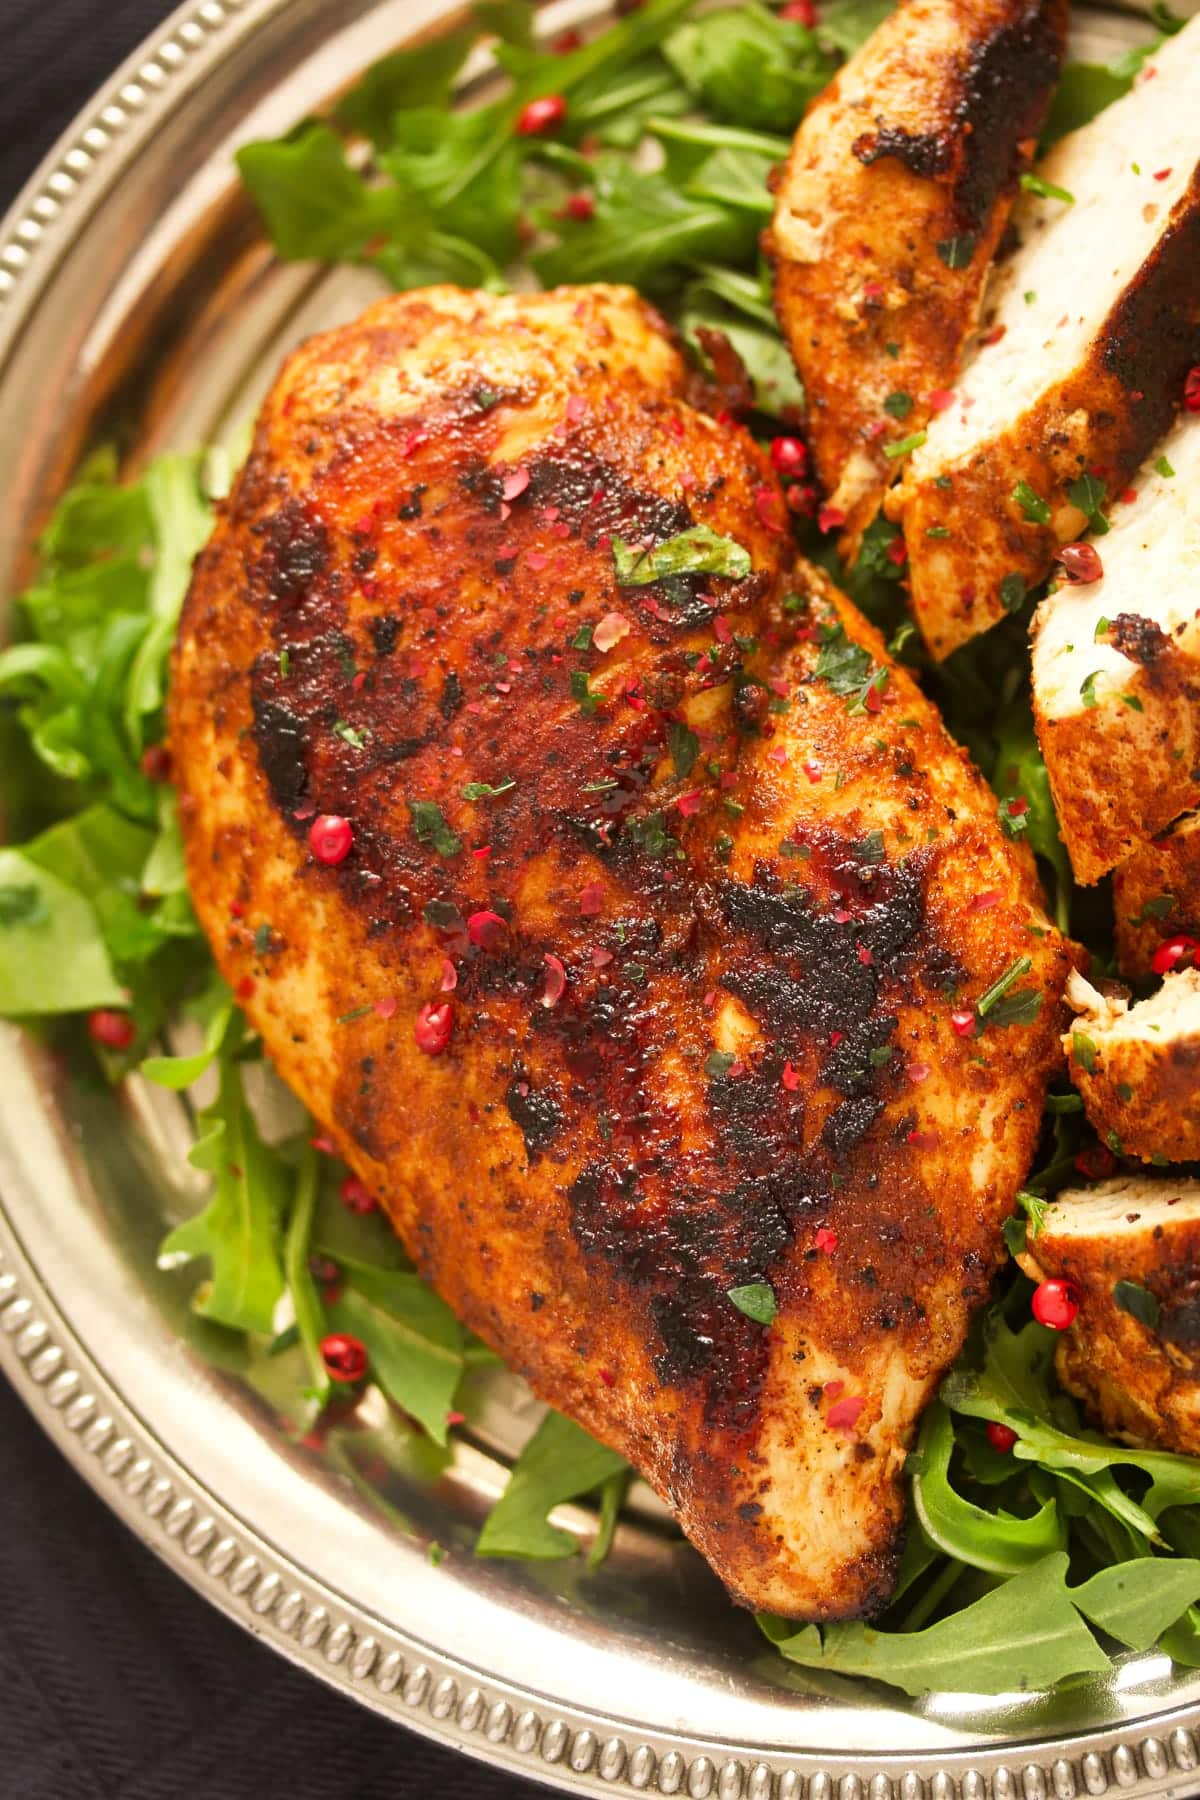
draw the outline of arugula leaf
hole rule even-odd
[[[1018,1435],[1012,1452],[1018,1459],[1037,1462],[1054,1472],[1091,1478],[1119,1467],[1134,1468],[1151,1477],[1151,1484],[1137,1511],[1153,1522],[1165,1508],[1200,1502],[1200,1459],[1159,1451],[1141,1451],[1094,1434],[1070,1434],[1051,1422],[1048,1380],[1054,1334],[1032,1322],[1019,1333],[1013,1333],[1001,1317],[995,1315],[989,1322],[986,1356],[982,1369],[955,1368],[942,1384],[941,1399],[952,1411],[1009,1425]]]
[[[673,721],[668,728],[668,750],[673,762],[676,777],[686,779],[691,773],[699,754],[700,744],[698,736],[682,721]]]
[[[640,586],[675,575],[691,573],[706,573],[742,580],[752,571],[751,554],[733,539],[719,535],[703,524],[688,528],[649,550],[633,549],[617,536],[613,536],[611,543],[616,579],[620,586]]]
[[[396,196],[386,188],[371,188],[347,162],[339,136],[327,124],[309,123],[286,139],[256,141],[239,148],[235,159],[243,182],[257,206],[277,254],[285,260],[356,260],[374,236],[387,233],[396,221]]]
[[[149,609],[153,623],[138,647],[130,669],[125,701],[124,724],[130,742],[139,753],[144,743],[143,719],[161,708],[165,691],[165,667],[195,557],[203,546],[212,527],[212,514],[199,489],[200,456],[164,454],[150,463],[143,481],[152,519],[155,558],[150,582]]]
[[[1042,1691],[1071,1674],[1104,1670],[1109,1661],[1072,1604],[1065,1582],[1069,1557],[1054,1552],[968,1606],[921,1630],[891,1633],[857,1623],[805,1627],[796,1632],[790,1623],[760,1614],[758,1624],[786,1659],[811,1667],[878,1679],[915,1696],[934,1691],[989,1693]]]
[[[287,1189],[287,1172],[279,1156],[264,1144],[246,1101],[239,1066],[232,1061],[232,1043],[220,1065],[220,1086],[217,1102],[199,1116],[199,1136],[187,1159],[193,1166],[215,1177],[214,1196],[197,1216],[174,1229],[162,1243],[158,1256],[159,1268],[170,1269],[198,1257],[211,1262],[211,1280],[199,1289],[192,1306],[202,1316],[238,1330],[268,1334],[272,1331],[275,1306],[285,1286],[279,1257],[278,1234]]]
[[[74,1012],[125,1005],[125,993],[116,980],[96,915],[82,894],[18,849],[0,848],[0,891],[10,894],[9,910],[0,939],[0,1016],[15,1018]],[[10,897],[15,894],[22,896],[17,906]]]
[[[417,1421],[437,1445],[446,1445],[448,1418],[464,1366],[462,1326],[435,1293],[415,1274],[344,1263],[345,1284],[340,1296],[328,1310],[333,1328],[359,1337],[369,1353],[373,1375],[393,1403]]]
[[[548,1412],[518,1458],[505,1489],[486,1520],[475,1547],[477,1555],[548,1559],[571,1555],[578,1547],[575,1536],[550,1524],[548,1514],[558,1505],[585,1495],[628,1468],[623,1458],[596,1442],[578,1426],[558,1413]]]
[[[371,65],[357,83],[339,102],[335,116],[347,128],[361,132],[382,150],[392,143],[395,115],[405,109],[448,105],[454,81],[472,45],[473,31],[443,34],[426,44],[392,53]]]
[[[928,1538],[941,1550],[961,1562],[999,1575],[1017,1574],[1046,1555],[1066,1548],[1067,1530],[1052,1497],[1033,1516],[1021,1517],[977,1506],[957,1493],[950,1481],[950,1461],[955,1442],[951,1417],[945,1406],[935,1401],[924,1414],[915,1456],[910,1459],[914,1511]]]
[[[628,282],[645,291],[656,292],[681,266],[700,260],[741,262],[753,254],[760,225],[756,217],[713,201],[688,198],[664,173],[637,169],[625,157],[607,153],[595,159],[595,212],[588,222],[556,221],[559,242],[550,248],[535,251],[530,260],[543,285],[611,280]]]
[[[801,24],[778,17],[759,5],[745,5],[712,13],[679,26],[663,44],[663,55],[696,100],[719,117],[738,125],[788,132],[794,129],[810,100],[826,86],[833,69],[811,32]]]
[[[1105,1568],[1069,1593],[1074,1605],[1093,1623],[1131,1649],[1148,1650],[1200,1597],[1200,1561],[1184,1558],[1173,1559],[1142,1557]]]
[[[817,31],[820,41],[828,43],[848,57],[854,54],[894,9],[894,0],[828,0],[820,9]]]
[[[140,1065],[140,1073],[157,1084],[176,1091],[186,1089],[201,1077],[219,1054],[233,1015],[233,996],[218,971],[214,968],[204,992],[183,1009],[204,1028],[203,1048],[191,1055],[158,1055],[145,1058]]]
[[[705,280],[692,284],[688,290],[689,298],[680,317],[680,327],[699,359],[707,365],[708,355],[696,337],[699,328],[723,333],[741,360],[752,383],[757,408],[765,413],[778,415],[789,409],[803,409],[804,393],[791,359],[775,325],[755,323],[754,294],[762,292],[758,282],[742,277],[747,285],[739,291],[740,309],[750,317],[741,317],[719,300],[735,291],[732,280],[725,282]]]
[[[1022,826],[1035,853],[1049,864],[1055,875],[1056,911],[1060,928],[1067,928],[1072,878],[1068,855],[1060,833],[1047,770],[1035,733],[1031,710],[1027,698],[1013,705],[999,720],[995,738],[995,755],[990,782],[1000,801],[1020,795],[1029,805],[1022,817]]]

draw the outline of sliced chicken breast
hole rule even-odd
[[[1036,723],[1062,831],[1078,880],[1092,883],[1200,799],[1200,416],[1184,412],[1176,428],[1134,478],[1131,497],[1115,511],[1110,532],[1092,542],[1104,572],[1095,582],[1061,585],[1038,607],[1033,634],[1033,685]]]
[[[955,379],[960,350],[975,324],[986,274],[1045,115],[1061,61],[1067,15],[1065,0],[903,0],[809,109],[782,175],[771,234],[777,310],[809,399],[809,432],[816,468],[832,508],[845,515],[844,551],[851,557],[899,465],[894,445],[922,428]]]
[[[1112,882],[1119,967],[1130,977],[1150,975],[1155,954],[1166,941],[1182,936],[1200,940],[1200,813],[1193,812],[1178,820],[1171,830],[1144,846],[1116,869]]]
[[[914,452],[887,509],[902,522],[909,553],[914,611],[932,653],[940,659],[1001,618],[1049,573],[1056,548],[1079,537],[1097,506],[1096,490],[1078,484],[1090,471],[1116,496],[1172,423],[1187,373],[1200,354],[1200,19],[1168,41],[1143,70],[1132,92],[1057,145],[1037,171],[1048,191],[1023,195],[1011,215],[1021,247],[999,267],[985,297],[985,330],[963,373],[955,403],[929,423],[927,441]]]
[[[1047,1210],[1044,1226],[1030,1242],[1021,1264],[1034,1279],[1054,1277],[1075,1282],[1081,1305],[1075,1324],[1062,1335],[1057,1352],[1057,1370],[1064,1386],[1084,1403],[1095,1424],[1112,1436],[1187,1454],[1200,1454],[1200,1180],[1141,1175],[1111,1179],[1089,1189],[1064,1192]]]
[[[1076,971],[1067,982],[1067,999],[1078,1015],[1062,1041],[1070,1059],[1070,1072],[1094,1129],[1120,1154],[1158,1163],[1200,1160],[1200,971],[1189,967],[1167,975],[1157,993],[1133,1005],[1126,997],[1103,994]]]

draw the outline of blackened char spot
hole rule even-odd
[[[394,615],[385,615],[371,618],[368,622],[368,628],[372,637],[377,654],[381,657],[390,655],[395,647],[400,629],[400,619]]]
[[[446,675],[439,701],[439,711],[443,719],[448,721],[454,718],[464,703],[464,690],[458,674],[452,671]]]
[[[1021,146],[1039,134],[1050,92],[1058,78],[1063,49],[1062,30],[1042,0],[1030,0],[1022,16],[998,28],[977,46],[965,78],[963,99],[957,109],[953,128],[963,141],[963,160],[953,193],[959,229],[982,230],[999,195],[1014,182],[1023,153]]]
[[[527,1078],[517,1074],[507,1086],[505,1101],[509,1114],[522,1133],[528,1155],[532,1161],[550,1146],[562,1125],[562,1109],[554,1091],[549,1088],[535,1090]]]
[[[307,772],[305,764],[306,734],[304,722],[287,707],[260,694],[256,684],[252,694],[255,741],[260,763],[277,806],[286,813],[292,813],[304,798],[307,782]]]
[[[881,158],[889,157],[898,160],[919,177],[931,179],[946,172],[952,160],[952,143],[946,135],[937,131],[914,133],[900,127],[885,125],[880,121],[876,130],[862,134],[852,145],[853,154],[864,165],[869,166]]]
[[[834,1156],[844,1156],[859,1145],[882,1110],[882,1103],[867,1094],[842,1101],[827,1118],[822,1130],[822,1141]]]
[[[1109,632],[1111,645],[1128,659],[1144,666],[1151,664],[1171,648],[1171,640],[1154,620],[1134,613],[1123,612],[1116,615],[1110,623]]]
[[[309,516],[302,502],[291,498],[277,512],[253,524],[252,534],[261,541],[262,554],[254,572],[257,581],[263,584],[270,599],[277,604],[285,604],[304,594],[327,569],[329,561],[329,542],[325,525]]]
[[[1176,1298],[1173,1303],[1163,1302],[1161,1306],[1158,1331],[1162,1340],[1194,1356],[1200,1353],[1200,1278],[1194,1277],[1178,1282],[1175,1288]]]

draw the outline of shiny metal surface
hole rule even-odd
[[[546,1565],[475,1561],[469,1546],[535,1409],[514,1379],[494,1376],[480,1428],[447,1458],[408,1436],[369,1401],[317,1449],[294,1440],[260,1379],[251,1385],[216,1338],[201,1342],[181,1277],[158,1272],[153,1257],[165,1224],[195,1208],[195,1177],[183,1161],[189,1123],[177,1097],[133,1083],[119,1101],[73,1079],[67,1066],[10,1028],[0,1028],[0,1364],[50,1433],[110,1504],[187,1579],[280,1651],[406,1724],[571,1793],[684,1793],[696,1800],[1032,1800],[1077,1794],[1184,1795],[1200,1787],[1200,1680],[1155,1655],[1126,1657],[1110,1680],[1081,1682],[1049,1700],[938,1695],[916,1704],[844,1679],[806,1675],[778,1659],[646,1496],[621,1528],[611,1560],[594,1575],[579,1560]],[[132,454],[231,435],[248,414],[285,348],[310,329],[353,314],[376,287],[363,276],[274,266],[258,242],[229,160],[238,142],[280,130],[322,103],[377,54],[448,18],[443,0],[209,0],[186,6],[119,75],[53,154],[0,230],[0,593],[20,584],[33,534],[85,442],[116,430]],[[1135,28],[1118,14],[1088,13],[1080,30],[1099,55],[1124,47]],[[548,10],[550,30],[587,14],[586,0]],[[587,1515],[565,1507],[560,1522],[583,1527]],[[436,1569],[427,1554],[434,1539],[448,1552]]]

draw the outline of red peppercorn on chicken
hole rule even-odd
[[[1000,1256],[999,1227],[1028,1164],[1057,1038],[1066,952],[1042,914],[1030,864],[998,831],[993,799],[873,631],[817,572],[794,562],[777,481],[749,436],[690,405],[686,367],[658,317],[628,290],[602,287],[500,298],[441,287],[390,299],[293,355],[263,408],[250,458],[197,565],[175,651],[170,719],[192,895],[217,955],[278,1067],[389,1214],[421,1272],[544,1398],[626,1455],[662,1495],[737,1599],[791,1615],[825,1619],[877,1610],[894,1579],[903,1508],[900,1474],[917,1415],[957,1350]]]
[[[851,557],[902,462],[895,447],[920,433],[935,412],[949,404],[963,345],[975,327],[984,281],[1016,195],[1018,174],[1028,165],[1057,79],[1067,23],[1067,0],[903,0],[809,108],[782,174],[770,236],[777,310],[809,399],[808,429],[832,524],[845,524],[843,549]]]

